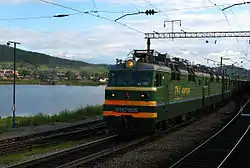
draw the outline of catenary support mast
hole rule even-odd
[[[177,38],[216,38],[233,37],[250,37],[250,31],[227,31],[223,32],[164,32],[158,33],[160,32],[150,33],[145,33],[145,38],[155,39],[159,39],[172,38],[170,39]]]

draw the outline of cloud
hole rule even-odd
[[[107,22],[104,24],[98,24],[94,27],[78,30],[66,30],[60,29],[46,33],[36,30],[29,30],[25,28],[10,27],[4,26],[0,28],[1,43],[4,43],[8,40],[16,40],[22,42],[20,48],[47,53],[56,56],[69,58],[73,57],[77,59],[89,62],[103,63],[114,63],[116,57],[125,58],[131,49],[146,49],[146,41],[143,34],[139,33],[117,24]],[[122,19],[120,22],[144,32],[151,32],[155,31],[160,32],[167,31],[171,31],[171,24],[166,24],[165,29],[162,22],[168,18],[182,20],[182,28],[177,24],[174,25],[174,31],[180,31],[180,27],[186,31],[228,31],[232,29],[239,30],[239,26],[243,30],[249,30],[250,22],[249,14],[247,10],[242,10],[236,13],[227,12],[226,15],[230,23],[230,27],[223,14],[216,8],[209,9],[193,10],[179,10],[172,12],[168,12],[158,15],[150,16],[142,15],[141,18],[132,16]],[[151,40],[151,47],[161,52],[188,59],[195,62],[214,66],[212,62],[207,62],[205,58],[209,58],[220,62],[220,56],[229,57],[233,60],[240,60],[239,57],[244,56],[243,50],[247,52],[248,43],[247,39],[240,40],[240,45],[235,38],[227,38],[227,39],[178,39]],[[155,0],[148,0],[149,4],[143,0],[133,1],[139,9],[153,8],[149,3],[161,9],[182,8],[188,8],[200,6],[207,6],[212,4],[205,0]],[[121,8],[122,5],[131,4],[131,0],[116,1],[114,0],[96,0],[96,3],[101,2],[114,3]],[[222,4],[226,1],[217,0],[213,3]],[[230,0],[225,3],[233,3],[238,2],[235,0]],[[229,65],[233,61],[224,61]],[[250,64],[246,62],[245,66],[249,66]],[[205,44],[205,40],[210,42]],[[63,2],[59,0],[55,2]],[[215,44],[215,40],[218,42]]]

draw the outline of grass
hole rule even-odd
[[[43,84],[47,83],[49,82],[40,82],[40,80],[34,79],[30,79],[24,80],[20,79],[16,79],[16,84],[40,84],[45,83]],[[13,79],[0,79],[0,84],[12,84],[13,83]]]
[[[68,66],[70,67],[64,66],[59,66],[55,69],[59,72],[66,72],[70,70],[70,71],[77,72],[84,71],[89,73],[90,72],[97,73],[101,73],[108,72],[108,68],[103,66],[93,65],[89,65],[91,66],[77,67],[72,67]],[[45,71],[43,70],[47,70],[49,69],[48,65],[40,65],[39,68],[40,70]]]
[[[87,71],[85,72],[101,73],[108,72],[108,66],[106,65],[96,65],[92,64],[94,65],[83,66],[83,67],[65,66],[58,66],[57,69],[58,72],[68,72],[66,71],[70,70],[74,72]],[[45,71],[49,70],[49,65],[43,64],[39,64],[38,67],[40,70]],[[13,62],[0,62],[0,65],[13,65]],[[22,63],[17,62],[18,65]]]
[[[88,106],[76,109],[71,111],[67,110],[67,109],[54,115],[48,115],[40,113],[33,116],[16,117],[16,119],[18,127],[31,126],[35,126],[47,124],[54,124],[58,122],[66,122],[70,123],[86,119],[87,118],[93,116],[101,115],[102,111],[102,105],[98,105],[94,106]],[[6,117],[8,118],[0,119],[0,133],[5,131],[11,128],[12,118],[13,117]]]
[[[75,141],[71,141],[63,142],[59,144],[51,145],[40,147],[32,148],[32,150],[23,152],[21,153],[15,153],[3,156],[0,157],[0,164],[7,164],[12,163],[12,164],[19,161],[19,162],[22,161],[29,159],[33,156],[36,155],[41,155],[46,153],[50,153],[53,152],[70,148],[75,146],[78,145],[85,143],[91,140],[93,140],[93,136],[92,138],[89,138],[81,140]]]

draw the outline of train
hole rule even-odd
[[[198,64],[194,65],[190,61],[176,57],[171,57],[167,54],[162,54],[154,50],[133,50],[128,58],[124,60],[117,59],[116,64],[110,67],[108,82],[105,88],[105,101],[103,105],[103,118],[106,122],[110,130],[114,131],[121,136],[145,135],[163,129],[173,126],[176,122],[189,120],[196,111],[203,111],[200,109],[214,108],[219,104],[230,99],[234,93],[238,93],[243,87],[248,85],[250,77],[246,76],[238,78],[236,74],[234,78],[226,74],[224,69],[217,69]]]

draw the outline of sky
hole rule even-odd
[[[91,63],[107,63],[111,64],[115,63],[116,58],[126,59],[130,51],[134,49],[146,49],[146,42],[144,33],[161,32],[171,32],[171,24],[167,22],[164,28],[164,21],[175,20],[181,20],[181,26],[176,22],[174,25],[174,31],[213,31],[236,31],[249,30],[250,26],[249,5],[236,6],[223,12],[219,9],[235,3],[243,2],[243,0],[140,0],[49,0],[51,2],[65,6],[66,8],[43,2],[40,0],[0,0],[0,43],[3,44],[10,40],[17,41],[21,43],[17,48],[45,53],[54,56],[70,59],[79,60]],[[219,38],[211,39],[153,39],[151,42],[151,48],[163,53],[169,53],[171,56],[184,58],[194,62],[211,66],[218,64],[211,61],[207,61],[208,58],[219,62],[221,56],[229,58],[231,60],[226,60],[222,63],[229,64],[243,61],[243,63],[238,65],[250,69],[250,61],[243,59],[248,57],[249,38]],[[154,15],[147,15],[143,14],[128,16],[114,22],[115,19],[125,14],[153,9],[160,12]],[[70,14],[70,16],[62,18],[51,18],[51,16],[58,14]],[[91,13],[86,14],[78,13],[87,11]],[[91,11],[98,11],[96,14]],[[40,19],[36,18],[31,17],[40,17]]]

